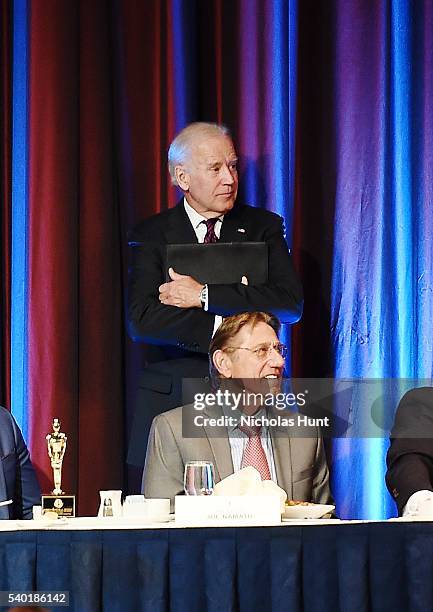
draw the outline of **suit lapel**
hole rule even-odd
[[[214,427],[205,426],[204,429],[206,435],[214,458],[214,465],[216,473],[216,480],[221,480],[234,473],[234,471],[231,453],[230,442],[229,443],[227,428],[225,427],[218,428],[218,430]],[[218,418],[223,414],[219,407],[206,407],[203,413],[212,418]]]
[[[226,431],[226,435],[224,438],[208,436],[209,444],[211,448],[214,458],[214,463],[216,472],[217,480],[222,480],[234,472],[229,440]],[[208,431],[205,432],[208,435]]]
[[[289,499],[293,499],[292,452],[294,453],[293,444],[296,440],[291,435],[290,428],[282,425],[278,426],[270,427],[269,431],[271,439],[277,480],[277,484],[286,491]],[[268,413],[270,417],[275,417],[283,415],[289,417],[292,413],[285,414],[278,411],[270,409]]]
[[[221,242],[244,242],[249,240],[248,235],[248,229],[243,222],[241,212],[235,208],[224,217],[222,225],[220,239]]]
[[[167,226],[164,233],[165,233],[167,244],[190,244],[198,242],[195,232],[187,215],[184,208],[183,199],[170,212],[167,223]]]
[[[276,434],[271,427],[270,432],[277,480],[277,484],[286,491],[289,499],[293,499],[293,489],[292,466],[291,456],[292,452],[292,448],[291,448],[293,440],[289,437],[289,433],[282,435],[281,432]]]

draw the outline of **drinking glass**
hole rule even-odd
[[[206,461],[190,461],[185,464],[184,479],[184,488],[186,495],[195,495],[193,496],[210,495],[213,493],[214,485],[214,468],[212,462]]]

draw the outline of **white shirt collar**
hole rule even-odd
[[[202,222],[208,220],[198,213],[194,208],[190,206],[185,197],[184,199],[184,205],[185,211],[194,229],[196,229]],[[218,216],[218,221],[223,222],[224,215]]]

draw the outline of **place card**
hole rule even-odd
[[[281,511],[280,500],[278,496],[221,496],[217,495],[195,496],[180,495],[175,497],[175,523],[187,526],[212,526],[243,525],[268,526],[281,524]]]

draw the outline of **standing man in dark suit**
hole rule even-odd
[[[32,507],[41,503],[41,495],[39,485],[30,458],[29,453],[17,424],[10,413],[4,408],[0,406],[0,519],[32,519]]]
[[[183,191],[184,197],[176,207],[151,217],[140,224],[131,234],[132,258],[128,298],[129,331],[133,339],[147,344],[147,366],[141,378],[127,462],[138,465],[144,465],[147,437],[153,417],[182,403],[182,378],[206,377],[208,368],[207,353],[212,336],[225,316],[247,311],[266,311],[278,316],[283,323],[294,323],[300,319],[303,303],[302,288],[294,270],[284,235],[282,219],[276,214],[249,206],[235,204],[238,188],[237,155],[227,128],[215,124],[193,123],[182,130],[173,141],[168,152],[169,171],[173,182]],[[193,278],[169,269],[170,282],[166,282],[165,256],[167,244],[217,242],[266,242],[268,246],[268,283],[249,287],[247,278],[239,279],[238,283],[222,285],[202,285]]]

